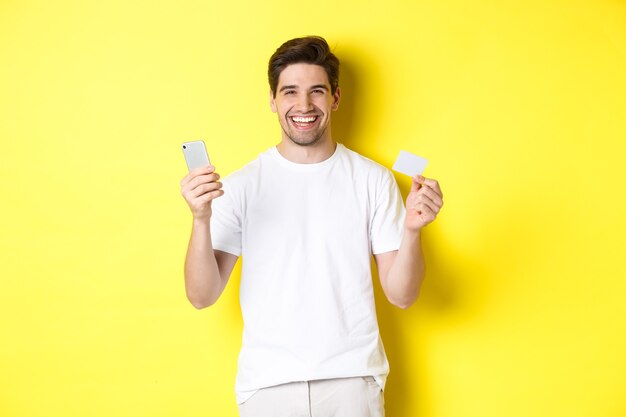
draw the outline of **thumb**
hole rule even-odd
[[[420,176],[419,174],[414,177],[412,177],[412,183],[411,192],[416,192],[421,188],[423,183],[424,183],[425,178],[421,175]]]

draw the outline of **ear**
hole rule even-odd
[[[338,108],[341,96],[341,91],[339,87],[338,86],[334,94],[333,95],[333,102],[331,108],[335,112]]]
[[[277,111],[274,94],[272,90],[270,90],[270,106],[273,113],[276,113]]]

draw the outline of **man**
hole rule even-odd
[[[321,416],[384,416],[383,390],[389,367],[380,338],[375,309],[369,258],[373,253],[384,293],[391,303],[405,309],[416,300],[425,270],[420,243],[421,229],[434,220],[444,201],[437,181],[416,176],[405,207],[391,171],[333,141],[331,134],[331,113],[338,108],[341,94],[338,84],[339,63],[322,37],[293,38],[279,47],[269,61],[270,107],[277,114],[282,131],[281,142],[222,182],[212,166],[192,170],[181,182],[182,193],[192,211],[193,226],[185,264],[185,280],[188,299],[197,309],[212,305],[219,297],[240,254],[243,258],[240,297],[244,326],[236,388],[240,414],[244,417]]]

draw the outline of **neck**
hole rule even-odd
[[[331,157],[335,151],[337,143],[330,138],[324,139],[319,141],[313,145],[309,146],[296,145],[291,139],[283,137],[282,141],[276,146],[280,154],[289,161],[302,164],[311,164],[321,162]]]

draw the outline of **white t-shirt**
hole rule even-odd
[[[399,249],[402,234],[405,208],[395,180],[388,169],[338,144],[335,151],[327,160],[313,164],[298,164],[285,159],[274,146],[244,167],[223,179],[225,195],[213,201],[211,235],[214,249],[242,256],[240,298],[244,327],[235,388],[238,404],[242,403],[261,388],[297,381],[373,375],[383,389],[389,369],[377,322],[371,272],[371,255]]]

